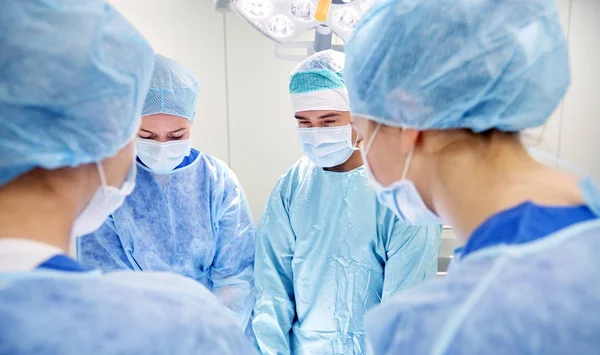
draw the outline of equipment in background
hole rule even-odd
[[[281,59],[296,61],[300,61],[316,52],[331,49],[343,52],[344,44],[335,44],[334,34],[341,39],[340,43],[347,41],[352,31],[360,19],[371,6],[374,0],[215,0],[215,8],[218,12],[227,7],[226,2],[247,21],[264,35],[275,42],[275,55]],[[315,36],[313,41],[293,41],[300,35],[309,31],[314,31]],[[303,54],[296,54],[299,50]]]

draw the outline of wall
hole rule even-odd
[[[130,20],[146,37],[157,52],[182,62],[193,70],[200,80],[200,95],[198,101],[195,122],[192,131],[194,146],[227,162],[229,161],[228,118],[227,112],[226,69],[224,37],[225,32],[223,15],[213,11],[212,1],[206,0],[112,0],[108,1]]]
[[[532,137],[539,138],[540,148],[579,168],[593,176],[600,183],[600,138],[600,75],[600,0],[556,0],[569,45],[572,84],[563,101],[545,126],[530,132]]]
[[[193,69],[201,81],[202,89],[193,133],[195,146],[228,162],[238,175],[246,191],[255,220],[259,219],[269,194],[277,179],[301,154],[295,133],[295,124],[287,91],[287,78],[295,64],[274,58],[273,44],[234,13],[225,14],[215,13],[211,0],[112,0],[111,2],[143,32],[157,51],[181,61]],[[544,128],[530,131],[530,135],[538,139],[541,148],[585,169],[600,182],[600,94],[600,0],[558,0],[561,19],[569,40],[573,83],[563,102]]]
[[[293,70],[297,63],[280,60],[274,56],[274,43],[252,28],[240,17],[235,12],[225,15],[228,80],[229,95],[231,167],[236,171],[246,191],[255,220],[260,218],[269,194],[279,176],[285,172],[302,154],[296,136],[296,123],[292,110],[288,90],[289,73]]]
[[[569,8],[569,26],[568,34],[570,49],[572,76],[572,85],[564,100],[558,147],[559,156],[563,159],[587,170],[600,182],[600,0],[571,0]],[[561,2],[563,8],[567,8],[565,0]]]

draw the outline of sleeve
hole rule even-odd
[[[255,316],[253,322],[253,327],[257,344],[262,354],[290,354],[290,336],[294,319],[296,315],[293,280],[292,261],[295,245],[295,236],[291,227],[289,216],[277,186],[272,193],[257,232],[256,263],[256,295]]]
[[[251,213],[244,193],[234,173],[226,167],[222,189],[222,200],[217,212],[218,220],[216,228],[217,239],[215,256],[210,271],[210,278],[212,282],[212,291],[226,307],[233,311],[243,331],[248,326],[254,302],[253,287],[254,272],[253,267],[254,261],[255,233]]]
[[[105,272],[119,270],[139,270],[139,268],[134,268],[126,254],[116,230],[113,218],[110,216],[99,229],[92,233],[77,238],[77,260],[84,266],[90,268],[99,269]]]
[[[437,263],[441,245],[441,235],[442,225],[418,226],[409,226],[401,222],[395,216],[393,227],[387,243],[387,261],[385,265],[384,276],[384,284],[382,300],[386,300],[399,291],[421,284],[427,279],[435,277],[438,267]]]

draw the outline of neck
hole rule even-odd
[[[71,229],[76,215],[75,203],[71,200],[59,199],[55,193],[38,183],[32,183],[26,176],[0,188],[0,238],[12,238],[32,240],[48,244],[57,247],[66,252],[69,245]]]
[[[438,169],[432,176],[432,199],[434,208],[446,223],[452,226],[458,238],[466,243],[473,231],[493,215],[528,201],[541,205],[554,206],[568,206],[585,203],[579,191],[577,178],[540,164],[531,158],[521,146],[511,150],[498,150],[482,158],[475,153],[465,153],[454,159],[449,163],[437,162]]]
[[[347,161],[337,166],[329,168],[324,168],[324,170],[334,172],[346,172],[351,171],[360,167],[363,165],[362,157],[359,150],[355,150]]]

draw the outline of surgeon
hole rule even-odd
[[[257,231],[256,270],[257,297],[253,325],[258,346],[263,354],[362,354],[366,352],[365,344],[364,315],[368,310],[398,291],[419,285],[436,274],[440,245],[441,224],[415,227],[402,223],[393,212],[377,201],[376,193],[370,188],[357,143],[359,137],[351,128],[347,93],[343,78],[344,54],[326,50],[308,58],[291,73],[289,88],[297,122],[299,138],[306,155],[289,169],[278,181],[272,193]]]
[[[459,261],[447,278],[405,291],[367,315],[367,329],[374,354],[591,354],[600,350],[600,270],[597,265],[600,242],[600,192],[589,178],[583,178],[537,163],[519,140],[520,131],[545,124],[565,94],[570,80],[567,46],[554,0],[394,0],[377,3],[360,23],[346,46],[347,63],[344,75],[349,93],[354,126],[363,137],[365,165],[373,176],[373,185],[379,196],[405,222],[414,225],[444,222],[452,226],[465,245]]]
[[[243,191],[235,175],[222,161],[190,147],[191,126],[194,120],[199,83],[192,71],[180,63],[161,55],[156,55],[155,67],[149,91],[142,110],[142,122],[136,138],[138,174],[136,180],[136,189],[97,231],[79,238],[78,255],[81,264],[104,270],[169,271],[189,277],[205,285],[229,308],[234,311],[242,328],[247,328],[254,302],[253,288],[254,229],[250,211]]]
[[[136,172],[134,138],[139,128],[141,107],[150,82],[154,60],[151,47],[112,7],[101,0],[3,0],[0,6],[0,354],[247,354],[251,352],[231,313],[203,286],[182,276],[165,273],[147,273],[119,272],[108,274],[89,270],[66,255],[71,238],[92,232],[113,212],[134,189]]]

